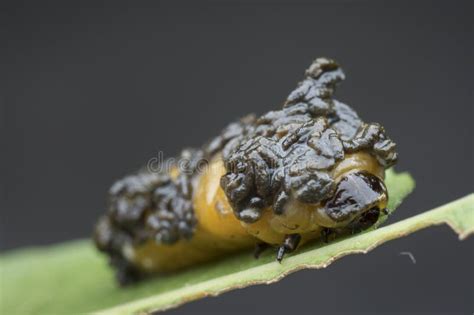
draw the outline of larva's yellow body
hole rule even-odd
[[[266,247],[278,247],[276,259],[281,262],[285,254],[290,253],[306,242],[321,237],[327,241],[328,235],[358,231],[372,226],[386,209],[388,195],[383,181],[385,169],[396,163],[395,144],[386,136],[384,128],[380,124],[363,122],[351,107],[332,98],[336,84],[344,79],[344,74],[337,63],[331,59],[321,58],[315,60],[305,73],[305,78],[288,97],[281,110],[271,111],[257,118],[251,115],[227,126],[222,133],[200,149],[183,150],[178,161],[171,159],[171,169],[156,168],[151,165],[114,183],[109,192],[109,208],[107,214],[100,219],[95,231],[94,239],[98,248],[109,255],[111,263],[116,269],[119,282],[125,284],[139,280],[148,275],[178,270],[234,252],[255,246],[257,254]]]
[[[154,273],[174,271],[189,266],[215,259],[220,256],[241,250],[254,247],[258,243],[264,242],[275,245],[281,244],[287,234],[300,233],[302,237],[301,245],[310,240],[320,237],[323,226],[319,218],[314,216],[314,208],[301,205],[295,205],[294,213],[291,217],[289,211],[282,215],[275,215],[271,209],[265,209],[262,218],[257,222],[248,224],[237,219],[220,185],[220,179],[225,172],[221,158],[215,158],[207,170],[199,177],[193,198],[194,211],[198,222],[193,237],[188,240],[181,240],[172,245],[158,244],[152,240],[137,247],[130,247],[127,251],[128,258],[143,271]],[[351,172],[366,171],[384,179],[384,168],[370,155],[366,153],[357,153],[348,156],[334,168],[333,175],[337,180],[344,174]],[[299,225],[298,229],[288,228]],[[385,203],[379,206],[385,208]]]

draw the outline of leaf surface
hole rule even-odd
[[[0,256],[0,273],[1,279],[0,314],[55,314],[78,313],[123,314],[140,314],[167,309],[194,300],[208,296],[214,296],[230,290],[256,284],[275,282],[288,274],[304,268],[323,268],[342,256],[354,253],[364,253],[385,242],[408,234],[431,225],[447,223],[458,233],[461,239],[474,231],[474,194],[430,211],[388,226],[337,240],[327,245],[317,242],[304,248],[296,254],[287,256],[281,264],[274,262],[274,253],[268,253],[256,261],[248,251],[178,273],[159,277],[132,287],[122,288],[117,287],[112,270],[108,267],[105,257],[94,249],[90,241],[82,240],[51,246],[17,250]],[[390,196],[389,208],[392,212],[414,188],[414,182],[408,173],[398,174],[389,170],[386,181]]]

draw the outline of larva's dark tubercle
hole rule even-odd
[[[142,278],[141,271],[131,264],[125,256],[124,251],[127,247],[139,245],[152,238],[158,243],[171,245],[181,239],[188,239],[192,237],[196,222],[191,200],[192,194],[192,188],[191,181],[200,162],[204,162],[201,151],[184,150],[182,154],[189,162],[177,177],[173,178],[166,172],[152,172],[148,170],[141,170],[114,183],[109,192],[109,207],[107,215],[100,219],[95,229],[94,240],[98,249],[109,254],[110,262],[117,271],[117,278],[120,284],[130,284]]]
[[[246,133],[233,140],[233,148],[227,151],[223,156],[227,173],[221,180],[222,187],[240,220],[250,223],[259,219],[261,210],[270,206],[279,214],[284,207],[284,202],[292,197],[304,203],[317,203],[329,198],[334,191],[335,185],[330,173],[335,164],[343,159],[346,154],[364,150],[375,156],[382,166],[388,167],[396,163],[395,143],[388,138],[383,127],[375,123],[367,124],[363,122],[352,108],[332,98],[336,85],[345,78],[343,71],[333,59],[320,58],[315,60],[305,73],[306,77],[288,97],[283,109],[269,112],[256,120],[254,124],[246,128]],[[251,206],[250,201],[256,198],[262,200],[261,207]]]

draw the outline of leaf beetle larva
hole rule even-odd
[[[255,245],[257,256],[263,249],[272,246],[277,248],[276,259],[281,261],[283,256],[309,240],[321,237],[325,239],[332,233],[364,229],[373,225],[386,207],[388,197],[384,182],[385,169],[396,163],[395,143],[389,138],[380,124],[363,122],[352,108],[332,98],[336,85],[346,77],[339,65],[333,59],[317,58],[306,71],[304,79],[288,97],[282,109],[269,112],[259,117],[249,115],[227,126],[220,135],[199,149],[185,149],[177,160],[187,163],[172,162],[170,168],[156,172],[145,168],[114,183],[109,192],[108,212],[97,222],[94,237],[97,248],[109,255],[111,263],[116,269],[119,282],[124,285],[152,274],[177,270]]]

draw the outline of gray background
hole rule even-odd
[[[104,211],[106,190],[114,180],[137,168],[160,151],[172,157],[184,146],[198,146],[231,121],[249,112],[263,113],[280,106],[313,58],[320,56],[334,57],[343,65],[348,77],[336,94],[337,98],[355,107],[365,120],[381,122],[399,145],[399,170],[409,170],[417,180],[417,188],[391,220],[396,221],[460,197],[472,191],[473,116],[472,1],[427,2],[403,1],[235,2],[133,2],[126,6],[118,3],[22,2],[2,3],[0,20],[1,88],[1,233],[0,246],[2,250],[28,245],[38,245],[89,236],[96,217]],[[473,312],[473,238],[461,243],[447,227],[429,229],[387,244],[368,254],[346,257],[325,270],[298,272],[271,286],[258,286],[191,303],[170,313],[243,313],[276,314],[346,312]],[[403,250],[413,252],[418,263],[414,265],[407,256],[399,255]]]

